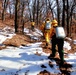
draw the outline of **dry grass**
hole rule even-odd
[[[24,35],[18,34],[14,36],[10,39],[7,39],[2,43],[8,46],[9,44],[9,46],[13,46],[18,47],[22,45],[26,45],[30,43],[30,38]],[[29,40],[29,41],[28,42],[28,40]]]

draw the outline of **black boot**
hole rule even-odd
[[[46,43],[46,46],[48,46],[48,43]]]
[[[53,58],[56,56],[52,54],[51,53],[49,57],[48,55],[48,59]]]

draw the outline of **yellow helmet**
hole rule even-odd
[[[31,22],[31,26],[32,24],[34,27],[35,23],[36,22]]]
[[[58,24],[57,20],[53,20],[51,25],[54,26],[58,26]]]

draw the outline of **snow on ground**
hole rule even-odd
[[[52,62],[54,63],[54,67],[53,68],[49,67],[48,63],[49,61],[50,60],[46,58],[50,55],[43,52],[41,47],[40,46],[42,42],[38,42],[36,43],[29,44],[26,46],[20,46],[19,48],[17,47],[12,47],[8,46],[6,49],[0,50],[0,75],[37,75],[39,72],[44,70],[44,69],[52,73],[57,74],[62,72],[58,69],[60,67],[58,66],[57,66],[55,61],[53,60]],[[68,54],[68,58],[65,58],[65,60],[73,65],[72,70],[74,71],[70,74],[73,75],[75,75],[76,73],[76,53],[72,54]],[[13,33],[15,32],[11,33],[9,32],[8,34],[7,29],[2,30],[4,31],[0,31],[0,44],[4,41],[6,40],[4,39],[10,38],[14,35],[17,35]],[[70,44],[65,41],[64,43],[64,47],[68,49],[68,50],[71,49]],[[35,36],[35,37],[39,35],[40,34],[42,35],[40,31],[36,29]],[[30,34],[29,34],[29,30],[27,29],[25,29],[26,34],[27,34],[33,36],[34,36],[35,35]],[[42,68],[41,66],[43,63],[46,67],[47,65],[47,68]],[[35,54],[37,52],[41,54],[41,56],[39,56]],[[4,35],[9,35],[7,36]]]

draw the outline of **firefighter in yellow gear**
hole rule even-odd
[[[46,23],[50,23],[51,26],[51,24],[50,19],[48,17],[45,22],[43,22],[42,26],[40,27],[42,28],[40,28],[43,33],[43,36],[46,42],[46,45],[47,47],[50,42],[50,35],[52,31],[52,27],[51,27],[48,29],[44,28],[46,27]]]
[[[49,54],[51,55],[47,58],[54,57],[55,57],[56,51],[56,44],[58,46],[58,50],[61,62],[62,65],[64,62],[64,50],[63,52],[64,39],[60,38],[57,38],[56,35],[56,31],[55,30],[57,26],[58,28],[58,22],[55,20],[53,20],[51,24],[53,29],[52,30],[50,35],[52,46],[52,54]]]
[[[31,30],[34,31],[35,23],[36,22],[31,22]]]

